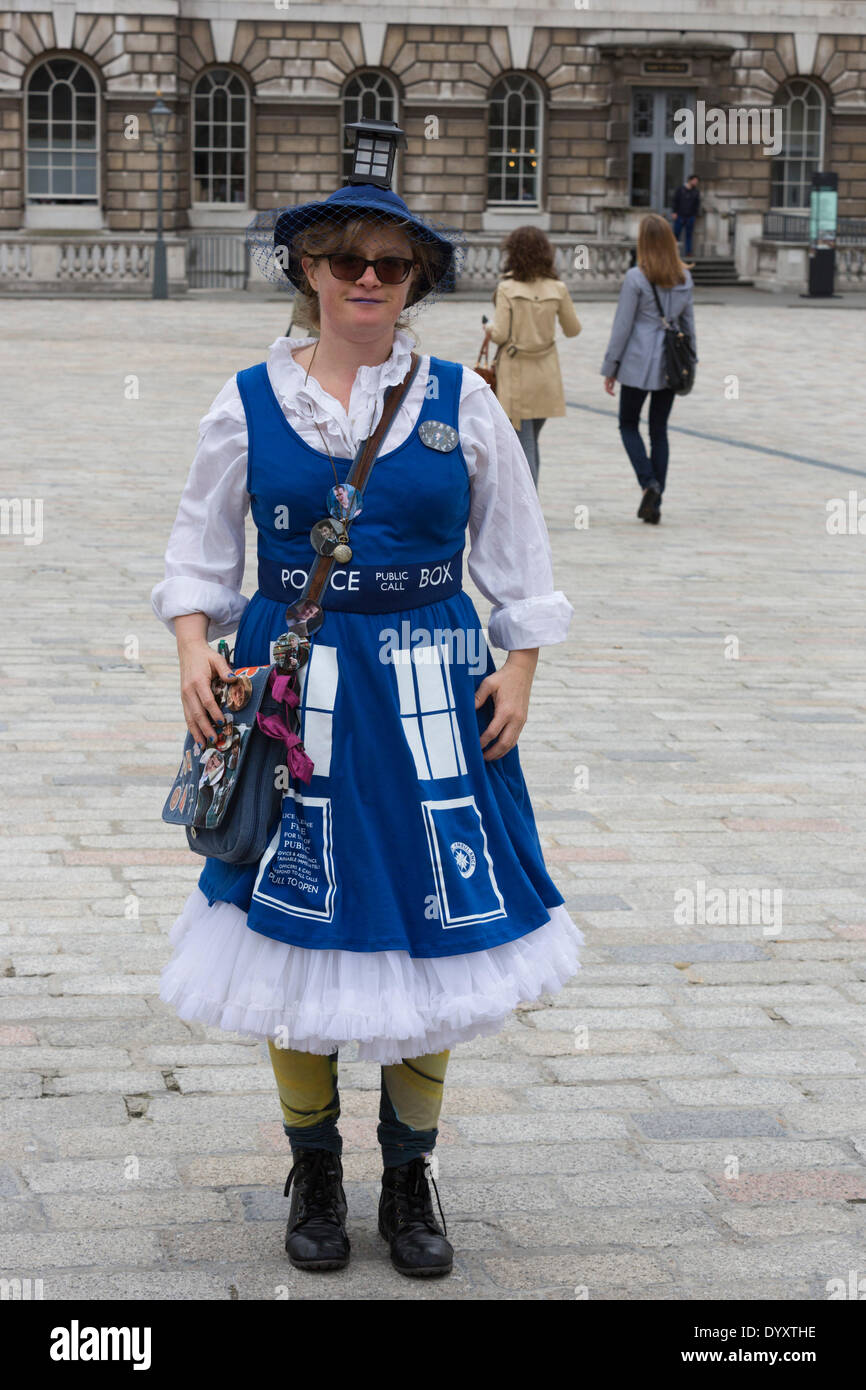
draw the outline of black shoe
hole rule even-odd
[[[661,491],[658,484],[654,481],[644,490],[642,499],[638,509],[637,516],[643,521],[653,524],[658,522],[661,503]]]
[[[342,1181],[342,1165],[339,1156],[325,1150],[299,1149],[285,1185],[284,1195],[291,1193],[291,1203],[285,1245],[291,1264],[296,1268],[312,1271],[341,1269],[348,1264],[350,1244],[345,1227],[347,1207]]]
[[[401,1166],[384,1168],[378,1220],[380,1235],[389,1242],[392,1263],[399,1272],[409,1276],[433,1276],[451,1273],[453,1260],[453,1248],[445,1237],[445,1222],[435,1185],[437,1203],[442,1220],[441,1229],[433,1213],[425,1158],[420,1156]]]

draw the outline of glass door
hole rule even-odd
[[[664,213],[670,213],[674,193],[691,170],[693,155],[692,146],[677,144],[674,138],[677,111],[694,108],[694,95],[688,91],[657,88],[635,88],[632,97],[631,139],[630,146],[630,205]]]

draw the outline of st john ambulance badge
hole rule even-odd
[[[449,846],[456,865],[463,878],[467,878],[471,876],[475,868],[476,862],[476,857],[472,849],[463,842],[456,841]]]
[[[452,451],[457,445],[459,441],[458,432],[451,426],[443,422],[432,420],[426,420],[418,428],[418,435],[425,446],[443,453]]]

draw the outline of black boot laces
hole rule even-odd
[[[296,1172],[303,1181],[303,1186],[299,1191],[301,1206],[301,1214],[295,1225],[296,1229],[312,1219],[327,1219],[339,1226],[341,1222],[336,1209],[337,1195],[336,1189],[337,1181],[336,1171],[331,1167],[335,1155],[325,1150],[315,1150],[296,1161],[289,1174],[284,1189],[284,1195],[288,1196]]]
[[[401,1186],[395,1194],[400,1205],[405,1207],[405,1214],[408,1222],[420,1222],[432,1231],[437,1231],[428,1184],[432,1184],[442,1224],[442,1234],[447,1235],[447,1228],[436,1184],[428,1161],[423,1157],[412,1161],[406,1168],[405,1186]]]

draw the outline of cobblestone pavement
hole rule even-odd
[[[581,303],[582,335],[562,348],[570,416],[547,423],[541,438],[541,488],[561,584],[576,607],[570,643],[544,651],[521,750],[551,871],[587,936],[584,968],[560,995],[519,1010],[499,1036],[458,1047],[450,1067],[439,1150],[440,1192],[458,1257],[451,1280],[419,1285],[394,1273],[375,1230],[377,1068],[345,1058],[341,1069],[352,1266],[319,1279],[291,1270],[282,1251],[288,1153],[265,1049],[256,1043],[180,1022],[156,997],[168,930],[199,867],[159,814],[183,732],[172,640],[148,605],[202,413],[230,373],[257,360],[287,324],[285,300],[245,297],[168,302],[3,302],[3,497],[44,499],[43,543],[4,533],[0,735],[4,748],[0,1106],[3,1275],[43,1279],[45,1298],[568,1299],[827,1299],[829,1280],[866,1276],[866,912],[863,893],[864,756],[863,535],[828,533],[828,500],[866,497],[862,435],[863,319],[849,308],[731,297],[698,307],[701,364],[695,393],[675,406],[669,487],[659,528],[635,520],[638,496],[598,374],[613,304]],[[472,363],[481,304],[439,304],[418,324],[425,347]]]

